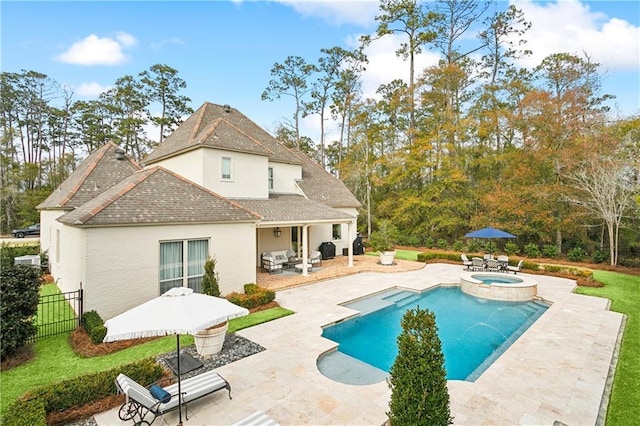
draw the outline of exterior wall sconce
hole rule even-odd
[[[277,238],[281,236],[282,232],[280,228],[278,227],[276,227],[273,232],[275,237]]]

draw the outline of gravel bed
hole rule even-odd
[[[181,376],[185,379],[230,363],[263,351],[265,348],[247,339],[233,333],[227,335],[221,351],[217,354],[205,357],[198,355],[194,345],[181,348],[181,352],[189,354],[200,361],[204,365]],[[64,424],[64,426],[97,426],[97,422],[91,417]],[[174,351],[160,355],[156,358],[157,362],[161,364],[168,369],[165,359],[176,356],[176,352]]]

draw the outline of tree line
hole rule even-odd
[[[503,11],[488,14],[490,3],[470,0],[438,0],[430,3],[410,0],[380,0],[376,34],[362,37],[360,48],[350,52],[339,48],[324,49],[315,64],[293,55],[274,65],[263,99],[275,100],[285,95],[295,98],[294,120],[278,128],[279,139],[305,150],[313,144],[299,134],[298,117],[316,113],[322,128],[328,112],[340,125],[339,136],[329,142],[322,133],[313,153],[321,164],[341,178],[364,204],[360,228],[368,235],[384,220],[390,220],[399,230],[399,244],[427,247],[440,239],[452,244],[470,230],[495,225],[517,235],[520,247],[530,244],[555,246],[560,254],[579,249],[617,265],[620,254],[638,262],[640,247],[638,240],[640,117],[616,117],[606,104],[613,96],[601,93],[600,65],[587,54],[553,53],[532,69],[517,66],[517,60],[534,53],[527,49],[526,35],[531,26],[521,10],[512,5]],[[405,36],[395,53],[407,62],[409,81],[393,80],[379,86],[377,99],[367,98],[362,94],[361,77],[367,63],[364,49],[390,33]],[[427,49],[440,55],[437,65],[416,70],[415,56]]]
[[[0,201],[2,211],[0,229],[4,234],[15,227],[38,221],[38,213],[34,207],[64,181],[86,155],[109,141],[115,142],[134,158],[139,161],[180,124],[182,117],[193,112],[189,98],[180,93],[186,86],[186,82],[178,76],[178,71],[166,65],[156,64],[136,76],[126,75],[116,80],[112,88],[100,94],[98,99],[86,101],[74,100],[74,92],[70,87],[62,85],[44,74],[36,71],[0,72]],[[157,139],[148,137],[145,130],[151,127],[158,129]]]
[[[412,0],[380,0],[376,33],[362,37],[360,47],[350,50],[337,46],[321,49],[319,57],[313,60],[291,55],[274,64],[261,99],[275,102],[284,97],[295,100],[293,113],[272,132],[283,144],[303,150],[346,183],[363,205],[359,227],[366,236],[383,220],[390,220],[399,231],[397,244],[424,246],[443,239],[452,244],[471,229],[495,225],[517,235],[519,244],[555,245],[560,253],[581,247],[588,253],[603,253],[612,265],[620,258],[639,259],[638,220],[640,117],[616,117],[606,105],[612,96],[601,93],[600,66],[587,54],[556,53],[545,58],[533,69],[516,66],[517,59],[531,55],[525,39],[530,26],[521,10],[512,5],[505,10],[489,14],[489,3],[470,0],[439,0],[431,3]],[[1,74],[2,230],[38,216],[32,208],[67,176],[84,153],[111,139],[140,160],[191,111],[188,98],[179,94],[187,85],[171,67],[156,65],[136,76],[125,76],[94,102],[72,101],[72,92],[34,71]],[[375,99],[364,97],[361,80],[367,65],[366,48],[391,33],[404,35],[396,54],[407,62],[409,81],[397,79],[380,85]],[[300,119],[308,115],[318,119],[321,131],[318,141],[301,134]],[[417,70],[414,57],[427,50],[440,56],[437,65]],[[160,128],[157,141],[148,140],[142,128],[152,122]],[[329,137],[324,124],[330,119],[338,124],[339,134]],[[55,96],[64,100],[63,107],[50,107]],[[157,105],[162,114],[151,115],[150,105]]]

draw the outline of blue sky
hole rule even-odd
[[[137,1],[88,1],[46,2],[1,0],[0,4],[1,24],[1,71],[35,70],[73,88],[76,99],[95,99],[100,92],[111,87],[117,78],[127,75],[136,75],[157,62],[176,68],[189,87],[184,93],[191,98],[194,110],[206,101],[234,106],[266,129],[272,129],[284,117],[291,118],[293,104],[287,99],[271,102],[261,100],[261,94],[268,85],[271,66],[291,55],[298,55],[313,63],[319,56],[321,48],[339,47],[355,48],[359,35],[375,33],[378,2],[369,0],[337,1]],[[637,114],[640,110],[640,2],[632,0],[614,1],[588,1],[568,0],[547,2],[524,0],[515,2],[533,25],[526,38],[535,55],[522,65],[534,66],[550,53],[567,52],[580,55],[584,51],[603,66],[603,91],[618,97],[611,105],[624,115]],[[408,65],[393,54],[401,42],[393,35],[371,44],[367,52],[370,61],[364,80],[365,95],[373,97],[378,86],[395,78],[408,79]],[[317,140],[318,118],[310,117],[303,122],[303,132]],[[426,51],[416,62],[419,67],[430,66],[437,56]],[[500,0],[497,7],[504,8],[510,3]]]

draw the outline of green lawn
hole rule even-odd
[[[74,353],[68,343],[69,334],[63,334],[40,341],[35,344],[36,356],[30,363],[0,373],[0,412],[4,413],[8,406],[19,397],[31,389],[51,383],[91,373],[108,370],[115,367],[142,359],[173,351],[176,347],[176,336],[169,336],[125,349],[109,355],[89,358],[82,358]],[[273,308],[229,321],[229,332],[234,331],[294,313],[282,308]],[[181,346],[188,346],[194,343],[192,336],[181,336]]]
[[[615,376],[607,414],[606,423],[610,425],[636,425],[640,416],[640,357],[640,277],[636,276],[604,271],[594,271],[594,278],[606,285],[600,288],[578,287],[575,293],[608,298],[612,301],[610,310],[626,314],[627,318]]]

